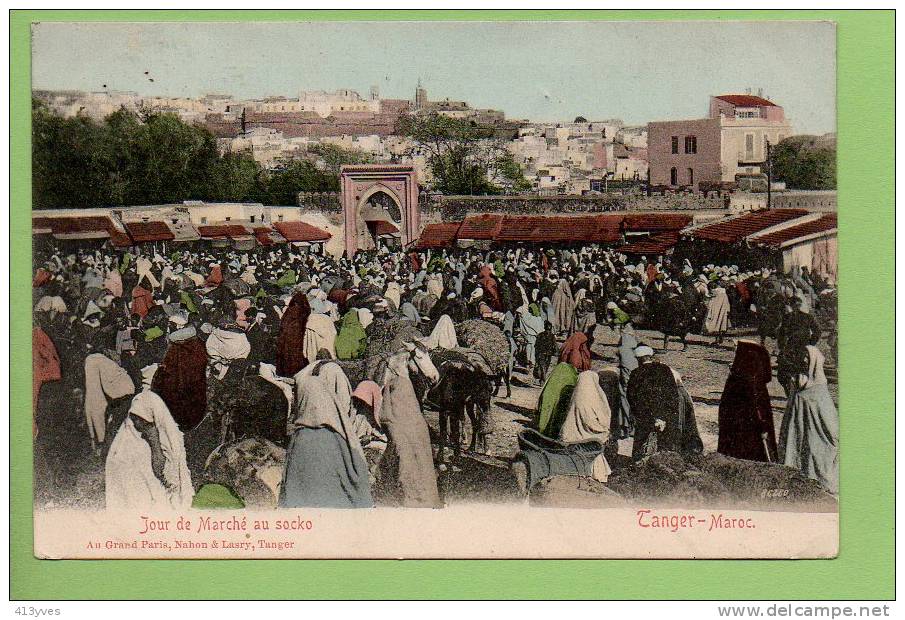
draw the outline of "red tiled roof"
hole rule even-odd
[[[669,231],[678,231],[688,226],[692,221],[692,216],[687,214],[664,213],[660,214],[650,213],[652,214],[630,214],[625,216],[624,221],[624,229],[629,232],[635,232],[646,231],[650,232]]]
[[[507,216],[494,240],[499,241],[516,241],[562,243],[577,242],[609,242],[618,241],[621,237],[619,226],[622,216],[604,215],[595,216]]]
[[[836,229],[837,227],[837,213],[826,214],[815,220],[792,226],[781,230],[757,237],[752,241],[758,244],[773,246],[778,247],[787,242],[792,240],[811,235]]]
[[[52,235],[74,236],[94,233],[97,238],[109,238],[115,247],[127,247],[132,245],[132,241],[127,232],[120,230],[108,216],[66,216],[62,217],[33,217],[33,229],[48,229]]]
[[[274,228],[289,242],[316,242],[329,240],[332,237],[330,233],[307,223],[299,221],[293,222],[277,222],[273,224]]]
[[[731,94],[717,96],[716,98],[727,102],[738,107],[761,107],[765,106],[770,107],[779,107],[772,102],[759,96]]]
[[[280,243],[286,243],[286,239],[276,231],[269,227],[258,227],[254,228],[254,235],[258,242],[263,246],[269,246]]]
[[[460,227],[457,236],[458,239],[476,240],[492,240],[499,234],[504,216],[499,214],[481,214],[479,215],[472,215],[465,218]]]
[[[418,241],[416,247],[420,249],[435,248],[448,248],[454,245],[459,229],[462,223],[460,220],[453,222],[446,222],[427,224],[424,228]]]
[[[367,220],[366,224],[371,234],[379,236],[380,235],[391,235],[399,233],[399,229],[391,222],[384,220]]]
[[[631,242],[616,249],[623,254],[638,255],[648,255],[657,256],[665,254],[677,244],[680,235],[680,231],[667,231]]]
[[[749,236],[773,226],[807,215],[807,211],[803,209],[766,209],[749,213],[739,217],[721,221],[690,231],[690,235],[696,239],[729,243],[735,243]]]
[[[238,237],[248,237],[250,234],[246,227],[241,225],[231,225],[225,224],[223,225],[214,225],[198,226],[197,229],[202,238],[207,239],[222,239],[229,238],[234,239]]]
[[[173,233],[165,223],[161,221],[150,221],[148,222],[135,222],[125,223],[124,226],[135,243],[141,243],[173,240],[175,237]]]

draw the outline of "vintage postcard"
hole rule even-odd
[[[829,21],[703,22],[45,22],[32,24],[32,134],[34,553],[38,558],[833,558],[838,553],[839,431],[837,340],[836,27]]]

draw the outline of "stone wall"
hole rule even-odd
[[[340,192],[299,192],[297,200],[297,204],[307,210],[316,210],[320,211],[341,213],[342,209],[341,198]]]

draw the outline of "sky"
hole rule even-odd
[[[629,124],[703,117],[707,113],[710,95],[762,90],[765,96],[783,107],[797,134],[835,132],[835,25],[829,22],[707,22],[364,22],[222,23],[41,23],[33,25],[33,89],[124,90],[147,95],[196,97],[213,92],[233,94],[236,98],[259,98],[272,95],[296,97],[301,90],[354,89],[366,98],[372,85],[378,86],[381,98],[413,99],[419,77],[430,99],[467,100],[472,106],[502,109],[508,117],[536,121],[570,121],[579,115],[591,120],[618,118]]]

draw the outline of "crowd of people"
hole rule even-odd
[[[518,366],[540,388],[533,433],[519,443],[532,480],[557,473],[587,475],[606,482],[620,440],[632,438],[632,459],[640,460],[657,451],[701,452],[693,402],[678,373],[658,359],[658,353],[637,332],[654,329],[687,345],[686,334],[708,334],[718,346],[732,327],[749,327],[761,341],[740,340],[719,409],[719,451],[731,457],[790,464],[835,494],[838,414],[826,386],[816,310],[830,303],[832,288],[804,268],[785,275],[768,269],[744,272],[731,265],[696,265],[663,258],[634,260],[604,247],[589,245],[579,248],[522,248],[360,252],[352,258],[338,258],[279,245],[247,252],[207,247],[121,253],[105,247],[37,248],[34,280],[33,387],[37,470],[50,472],[43,484],[52,487],[68,483],[59,473],[84,444],[84,459],[71,467],[84,469],[89,462],[104,470],[104,495],[107,508],[209,506],[223,497],[242,505],[230,488],[221,493],[205,482],[205,468],[213,452],[232,441],[255,436],[286,448],[282,479],[273,483],[280,506],[366,507],[385,502],[411,506],[441,507],[434,452],[415,375],[435,384],[442,375],[430,357],[438,349],[460,349],[455,329],[467,321],[483,320],[497,327],[509,342],[507,376]],[[592,366],[595,331],[604,324],[618,333],[618,378],[610,391]],[[774,376],[767,338],[777,341],[776,377],[789,397],[778,440],[766,386]],[[367,355],[370,344],[402,326],[421,334],[377,355]],[[580,445],[593,447],[584,461],[569,456]]]

